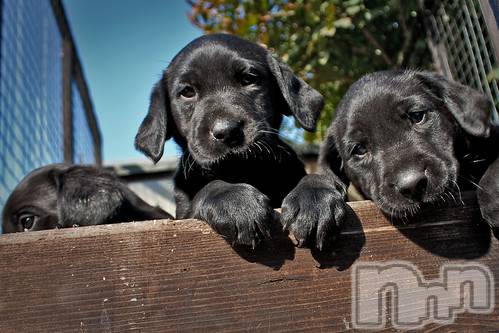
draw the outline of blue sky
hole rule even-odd
[[[191,40],[201,35],[201,31],[192,25],[187,18],[189,7],[184,0],[63,0],[64,5],[83,67],[99,123],[103,139],[103,156],[105,164],[121,161],[144,159],[146,158],[134,149],[133,142],[136,131],[147,111],[150,89],[159,78],[162,71],[177,52]],[[165,156],[178,154],[177,147],[171,142],[167,142]]]

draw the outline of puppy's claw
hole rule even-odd
[[[291,232],[289,235],[289,237],[294,246],[298,246],[298,242],[297,240]]]

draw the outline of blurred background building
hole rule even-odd
[[[32,170],[46,164],[59,162],[97,164],[101,164],[101,136],[72,36],[60,1],[40,0],[0,0],[0,211],[9,194],[21,179]]]
[[[128,187],[149,204],[154,206],[158,206],[169,213],[175,216],[175,206],[173,176],[176,170],[179,159],[174,156],[166,157],[154,165],[151,161],[133,161],[117,163],[106,167],[127,183]]]

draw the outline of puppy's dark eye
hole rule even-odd
[[[426,111],[422,111],[409,112],[408,114],[409,118],[413,124],[418,124],[423,123],[426,117]]]
[[[36,216],[28,214],[22,214],[18,219],[18,223],[19,223],[24,227],[22,228],[26,231],[32,228],[36,220]]]
[[[366,154],[367,152],[367,150],[364,145],[360,144],[356,144],[353,148],[351,152],[352,157],[353,156],[357,156],[360,157]]]
[[[243,86],[246,86],[254,84],[258,82],[258,77],[256,74],[250,73],[243,73],[241,76],[240,81]]]
[[[194,88],[190,86],[186,86],[180,91],[179,95],[184,98],[187,99],[191,99],[195,97],[196,96],[196,92]]]

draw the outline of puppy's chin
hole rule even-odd
[[[207,143],[207,139],[203,142],[190,140],[187,146],[190,155],[196,163],[203,167],[207,168],[216,164],[221,163],[226,160],[232,161],[254,159],[277,159],[279,154],[290,154],[283,146],[276,143],[277,135],[269,131],[270,134],[264,133],[245,133],[245,139],[243,143],[233,147],[229,147],[224,145]],[[196,142],[193,144],[190,142]]]
[[[240,157],[245,157],[249,149],[249,145],[245,144],[235,147],[231,148],[225,147],[224,148],[216,147],[216,149],[198,149],[194,146],[195,147],[188,146],[189,152],[194,161],[203,167],[209,167],[222,162],[228,158],[233,159]]]
[[[421,209],[422,204],[418,203],[401,205],[392,205],[382,201],[374,200],[375,204],[387,215],[394,218],[407,218],[405,217],[416,215]]]
[[[445,180],[433,188],[429,189],[429,194],[425,195],[421,201],[414,201],[409,199],[405,199],[398,197],[394,200],[378,193],[372,199],[379,208],[386,214],[395,218],[407,218],[418,214],[424,207],[430,207],[452,203],[460,203],[461,197],[460,190],[456,182],[456,175],[448,175]]]

